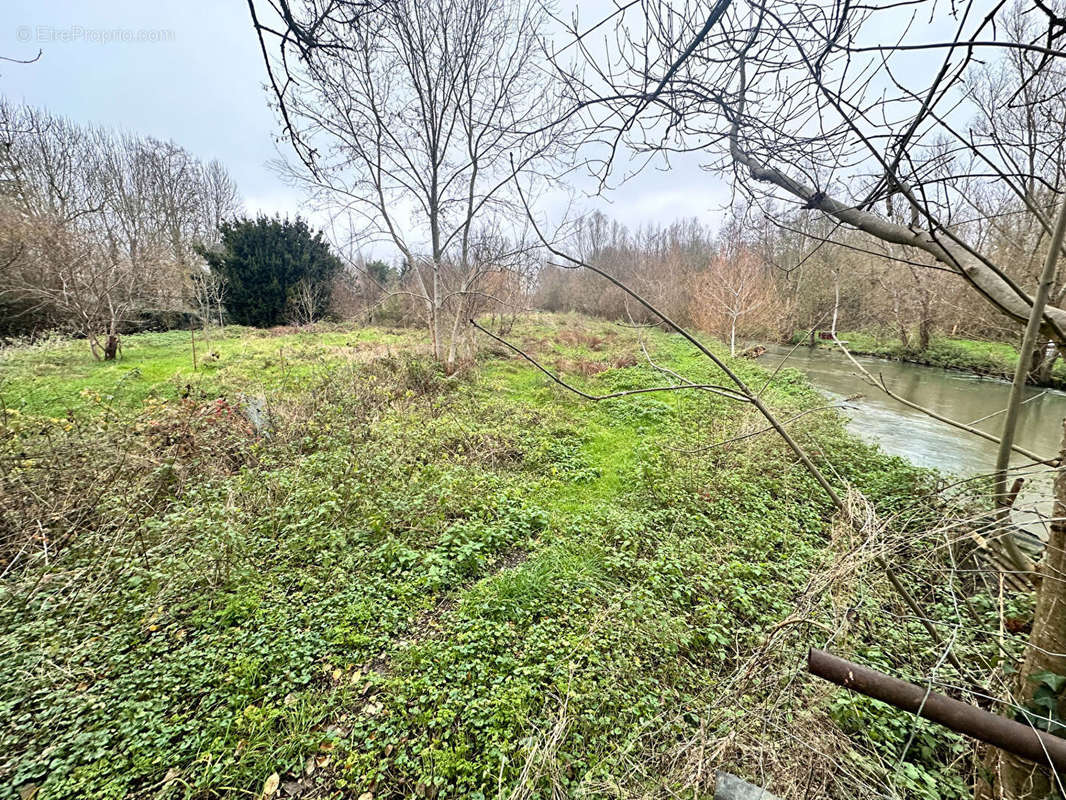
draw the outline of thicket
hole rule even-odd
[[[220,221],[240,210],[236,186],[218,161],[204,162],[173,142],[105,128],[81,125],[45,111],[0,100],[0,265],[0,336],[36,336],[55,329],[85,337],[98,357],[115,358],[120,335],[143,326],[182,322],[182,315],[198,308],[196,283],[203,270],[194,248],[215,243]]]

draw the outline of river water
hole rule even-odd
[[[886,452],[907,458],[914,464],[936,468],[961,477],[990,473],[995,463],[997,444],[939,422],[890,398],[879,389],[868,385],[842,353],[827,349],[800,346],[787,357],[787,366],[804,371],[811,383],[834,402],[859,394],[863,395],[841,410],[848,418],[848,428],[863,439],[878,442]],[[881,375],[894,393],[954,420],[970,423],[1004,409],[1010,389],[1010,383],[960,372],[860,356],[855,358],[874,376]],[[1015,439],[1018,446],[1051,457],[1059,451],[1066,411],[1066,392],[1028,387]],[[1037,468],[1027,475],[1026,484],[1016,504],[1016,520],[1030,528],[1035,521],[1034,512],[1050,516],[1052,504],[1051,477],[1047,469]],[[780,364],[790,349],[774,346],[758,362],[771,369]],[[1004,419],[1001,413],[974,426],[997,435]],[[1028,460],[1016,454],[1012,464],[1021,468]]]

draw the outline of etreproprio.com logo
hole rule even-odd
[[[30,43],[76,43],[85,42],[93,44],[132,43],[154,43],[171,42],[175,40],[175,32],[171,29],[102,28],[77,25],[58,26],[54,25],[22,25],[17,28],[16,37],[19,42]]]

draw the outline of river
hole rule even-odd
[[[998,445],[937,421],[894,400],[875,387],[869,386],[843,354],[828,349],[800,346],[787,358],[787,366],[804,371],[811,383],[834,402],[859,394],[863,395],[841,410],[848,418],[848,428],[865,440],[877,442],[886,452],[907,458],[916,465],[934,467],[963,478],[992,471]],[[856,359],[875,376],[881,375],[894,393],[954,420],[970,423],[1004,410],[1010,389],[1010,383],[955,371],[860,356]],[[1016,444],[1041,455],[1054,456],[1059,450],[1066,410],[1066,392],[1028,387],[1016,435]],[[1016,504],[1016,520],[1032,530],[1036,512],[1050,516],[1052,503],[1050,471],[1038,468],[1029,476]],[[789,348],[774,346],[758,360],[764,367],[775,368],[789,352]],[[974,426],[997,435],[1003,420],[1002,412]],[[1017,453],[1012,465],[1022,466],[1028,461]]]

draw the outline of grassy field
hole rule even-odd
[[[1018,348],[1010,343],[985,341],[938,336],[932,338],[928,348],[920,352],[905,346],[899,338],[851,331],[839,333],[839,338],[847,343],[848,349],[855,353],[943,368],[967,371],[977,374],[1012,380],[1018,357]],[[1050,384],[1051,388],[1066,388],[1066,361],[1060,358],[1053,367]],[[792,342],[806,341],[807,332],[797,331]],[[816,345],[823,347],[837,347],[832,342],[817,340]]]
[[[130,336],[117,363],[93,363],[82,342],[54,342],[1,354],[0,479],[3,583],[0,587],[0,797],[456,797],[473,798],[705,796],[716,767],[746,775],[783,795],[801,796],[813,787],[844,798],[863,782],[911,797],[963,797],[970,766],[961,738],[805,678],[800,667],[807,646],[831,638],[837,651],[898,672],[936,660],[935,649],[873,574],[838,582],[824,576],[856,544],[841,533],[815,484],[777,440],[764,435],[708,446],[764,427],[750,410],[705,392],[643,394],[593,404],[575,397],[505,350],[490,350],[456,375],[446,376],[427,360],[420,332],[364,328],[295,332],[229,328],[198,344],[199,368],[194,371],[188,332]],[[723,379],[676,337],[563,315],[520,321],[510,338],[578,385],[596,393],[656,385],[666,380],[642,355],[641,337],[657,362],[698,381]],[[902,534],[926,524],[933,476],[851,439],[832,410],[797,419],[791,428],[841,486],[861,490]],[[764,398],[786,416],[823,403],[797,372],[785,370],[765,389]],[[767,378],[757,365],[738,359],[735,367],[756,386]],[[961,629],[955,649],[975,652],[988,643]],[[244,410],[250,401],[268,422],[257,430]],[[939,599],[932,583],[914,591],[933,607]]]

